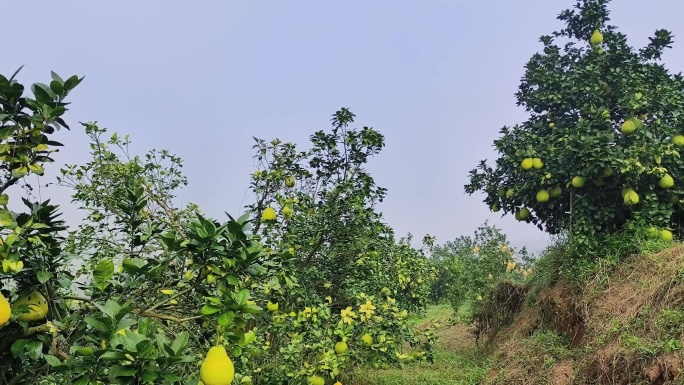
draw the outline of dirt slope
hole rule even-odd
[[[480,327],[484,329],[480,341],[497,361],[486,382],[492,384],[550,384],[559,385],[582,384],[684,384],[684,354],[682,348],[684,344],[684,245],[654,255],[633,257],[624,262],[612,273],[599,275],[585,287],[572,290],[566,282],[558,282],[531,296],[526,292],[527,288],[511,288],[512,284],[505,284],[497,290],[506,294],[496,294],[489,305],[480,315]],[[496,298],[507,298],[512,302],[496,302]],[[528,299],[520,305],[521,296]]]

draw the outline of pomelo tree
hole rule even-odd
[[[561,12],[558,19],[566,24],[562,30],[541,37],[542,51],[534,54],[528,62],[516,95],[517,103],[529,113],[529,119],[519,124],[503,127],[494,143],[499,155],[493,166],[482,160],[470,173],[470,179],[464,190],[469,193],[483,192],[487,203],[493,211],[501,210],[552,234],[568,231],[578,245],[596,244],[602,235],[617,232],[630,222],[653,227],[650,231],[667,236],[667,228],[681,236],[680,222],[684,211],[680,202],[683,193],[684,163],[680,156],[684,140],[684,80],[680,74],[671,74],[660,61],[666,48],[672,47],[673,35],[665,30],[657,30],[645,47],[637,49],[630,46],[625,35],[609,23],[608,0],[581,0],[574,8]]]
[[[30,96],[13,77],[0,76],[0,310],[0,384],[196,384],[200,373],[208,371],[210,356],[221,356],[219,371],[236,383],[303,383],[315,377],[332,383],[346,374],[351,366],[370,363],[380,366],[429,359],[434,337],[432,329],[417,332],[408,319],[409,313],[391,293],[381,292],[367,279],[356,282],[340,310],[346,281],[331,287],[312,278],[286,240],[301,239],[308,248],[316,235],[325,236],[311,216],[287,231],[282,231],[282,217],[294,218],[313,209],[314,215],[331,214],[329,222],[349,220],[349,213],[367,214],[366,219],[380,216],[355,206],[369,191],[364,189],[352,200],[339,199],[340,206],[315,204],[295,206],[290,214],[266,212],[218,221],[204,215],[194,203],[179,207],[173,203],[176,191],[187,183],[180,158],[164,150],[152,150],[140,157],[129,152],[130,137],[109,133],[95,123],[82,124],[90,140],[91,158],[86,164],[64,166],[57,183],[72,190],[73,202],[79,205],[85,217],[72,228],[60,218],[60,207],[34,197],[28,177],[40,176],[60,144],[52,139],[57,129],[65,127],[66,97],[83,79],[74,76],[64,80],[54,73],[50,84],[34,83]],[[325,238],[313,254],[314,270],[335,258],[330,241],[363,239],[380,231],[375,222],[360,218],[333,229],[337,238]],[[399,260],[411,279],[429,270],[412,262],[423,255],[406,244],[381,243],[393,251],[392,267]],[[368,263],[373,278],[385,265]],[[23,200],[11,186],[22,187],[28,192]],[[362,185],[351,183],[345,194]],[[404,293],[416,293],[415,287],[408,286]],[[388,283],[398,277],[388,274]],[[370,259],[382,262],[374,253]],[[294,187],[287,178],[284,185]]]

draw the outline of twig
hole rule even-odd
[[[192,320],[201,318],[205,317],[203,315],[181,318],[165,314],[158,313],[151,311],[142,311],[139,309],[135,309],[131,312],[137,315],[161,319],[172,321],[176,323],[182,324],[183,323]]]

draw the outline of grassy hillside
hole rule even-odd
[[[526,300],[511,323],[499,316],[509,305],[489,301],[478,313],[479,324],[501,322],[499,327],[487,330],[486,350],[494,368],[482,383],[493,384],[679,384],[684,383],[684,353],[682,349],[684,333],[684,246],[679,245],[657,253],[632,256],[616,265],[615,269],[601,268],[580,287],[563,277],[545,287],[522,287]]]

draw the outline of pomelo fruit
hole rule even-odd
[[[291,176],[289,177],[287,177],[285,181],[285,185],[287,188],[291,188],[294,187],[295,183],[295,178]]]
[[[585,181],[584,183],[584,179],[580,176],[575,176],[572,180],[572,186],[576,188],[580,188],[584,187]]]
[[[672,142],[676,145],[680,146],[684,146],[684,135],[679,134],[672,136]]]
[[[664,229],[660,231],[660,238],[665,241],[671,241],[673,240],[673,236],[672,232],[666,229]]]
[[[336,343],[335,348],[335,352],[338,354],[343,354],[347,351],[348,347],[347,343],[343,341],[340,341]]]
[[[549,193],[545,190],[541,190],[536,194],[536,198],[538,202],[543,203],[548,201],[549,199]]]
[[[621,132],[626,135],[631,134],[635,132],[637,128],[635,122],[630,119],[631,120],[626,120],[621,126]]]
[[[662,188],[670,188],[674,186],[674,181],[671,175],[667,174],[666,173],[659,181],[659,186]]]
[[[628,205],[635,205],[639,202],[639,198],[638,194],[634,191],[630,190],[625,193],[624,198],[624,203]]]
[[[597,29],[595,30],[594,30],[590,38],[590,43],[593,45],[597,45],[602,43],[603,41],[603,36],[601,32]]]
[[[525,158],[521,163],[521,168],[522,166],[523,170],[530,170],[533,166],[534,162],[532,158]]]
[[[559,186],[555,186],[549,190],[549,193],[550,197],[555,198],[560,197],[562,193],[561,187]]]

